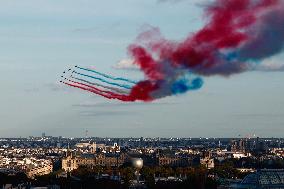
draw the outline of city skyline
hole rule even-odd
[[[179,40],[185,38],[188,33],[197,31],[204,23],[203,4],[199,0],[189,1],[138,1],[126,0],[127,6],[118,2],[108,1],[102,2],[85,0],[80,2],[64,0],[60,2],[52,0],[47,1],[29,0],[22,2],[12,0],[8,2],[2,2],[0,9],[0,39],[2,46],[0,53],[0,82],[1,88],[0,125],[0,137],[27,137],[31,135],[40,136],[42,132],[55,136],[83,137],[88,129],[88,136],[113,137],[213,137],[231,137],[244,136],[251,134],[261,137],[281,137],[284,130],[284,85],[282,72],[268,72],[256,71],[226,78],[214,76],[206,79],[205,87],[198,91],[193,91],[182,95],[165,98],[152,103],[137,102],[133,103],[124,103],[116,101],[109,101],[97,96],[64,87],[59,82],[62,71],[70,66],[78,65],[91,66],[102,72],[111,73],[136,79],[141,77],[141,73],[134,69],[118,69],[117,63],[128,58],[127,51],[127,45],[133,42],[141,30],[150,26],[159,27],[163,35],[170,39]],[[264,60],[266,64],[283,64],[284,53]]]

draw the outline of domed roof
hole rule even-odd
[[[276,186],[274,185],[280,186],[284,186],[284,170],[282,169],[263,169],[261,170],[260,170],[255,173],[253,173],[248,175],[243,179],[242,184],[246,185],[265,186]]]
[[[143,160],[140,158],[134,158],[132,159],[132,163],[134,167],[134,168],[138,169],[142,169],[143,165]]]

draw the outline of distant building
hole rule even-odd
[[[258,137],[254,139],[245,139],[231,140],[231,143],[228,149],[229,151],[236,152],[242,152],[244,153],[253,152],[257,154],[266,153],[268,150],[269,149],[265,141]]]
[[[45,163],[39,166],[34,167],[30,169],[27,169],[26,172],[27,177],[32,178],[36,177],[34,176],[39,176],[48,174],[52,172],[53,171],[53,167],[52,162],[50,162],[46,161]]]
[[[243,140],[244,139],[240,139],[238,140],[232,140],[231,142],[231,146],[229,150],[234,152],[238,151],[239,152],[246,152],[248,150],[247,143],[248,145],[247,141]]]
[[[169,166],[180,167],[184,167],[192,165],[192,158],[185,156],[181,156],[166,154],[162,154],[164,155],[158,155],[157,160],[158,165],[161,166],[165,166],[165,165]]]
[[[242,173],[252,173],[256,171],[255,169],[251,168],[238,168],[236,169]]]
[[[206,168],[210,169],[214,168],[215,164],[214,163],[214,159],[213,158],[205,157],[206,158],[201,158],[200,160],[200,164],[205,166]]]
[[[71,155],[67,155],[67,157],[63,158],[62,161],[62,169],[67,172],[69,172],[78,168],[77,159]]]
[[[34,178],[35,176],[39,176],[51,173],[53,170],[53,164],[52,160],[44,159],[38,159],[34,157],[28,158],[6,158],[8,157],[2,158],[0,156],[0,168],[1,172],[8,173],[24,172],[30,178]]]
[[[87,148],[92,144],[88,143],[77,143],[75,146],[75,147],[80,148]]]
[[[68,172],[69,172],[76,169],[80,166],[86,166],[90,167],[99,166],[103,166],[118,167],[122,165],[125,162],[126,158],[125,154],[123,153],[117,153],[113,154],[109,153],[99,153],[97,154],[81,154],[83,155],[73,157],[72,155],[66,157],[62,159],[62,169]]]
[[[207,154],[206,152],[202,158],[200,158],[200,164],[205,166],[206,168],[210,169],[214,168],[215,164],[214,163],[214,158],[211,158],[211,154],[209,151]]]

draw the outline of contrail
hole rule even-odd
[[[106,95],[97,90],[92,89],[88,88],[75,84],[69,83],[70,82],[61,81],[63,84],[73,87],[81,89],[87,91],[91,92],[104,97],[110,99],[114,99],[108,95]]]
[[[92,91],[100,95],[105,97],[107,96],[109,98],[114,98],[119,99],[125,101],[129,97],[126,95],[120,94],[109,91],[99,89],[93,86],[78,82],[71,80],[67,80],[70,82],[78,86],[85,87],[86,90]]]
[[[132,80],[120,77],[115,77],[99,72],[92,69],[80,67],[81,66],[76,66],[74,67],[85,71],[86,71],[98,74],[99,75],[100,75],[109,79],[120,81],[123,81],[128,82],[133,84],[137,84],[137,82]]]
[[[81,73],[74,71],[73,72],[73,73],[83,76],[90,78],[95,79],[108,84],[117,86],[123,88],[127,89],[131,89],[132,87],[132,86],[124,84],[120,84],[112,82],[110,82],[104,79],[97,77]]]
[[[128,94],[129,91],[124,90],[116,88],[103,85],[102,85],[98,83],[91,82],[83,79],[72,76],[70,77],[79,81],[81,81],[87,83],[91,85],[93,85],[101,87],[112,90],[112,91],[120,93]]]

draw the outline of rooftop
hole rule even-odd
[[[262,188],[284,188],[284,169],[261,169],[263,170],[258,170],[257,172],[247,175],[242,181],[236,188],[251,188],[255,189]]]

